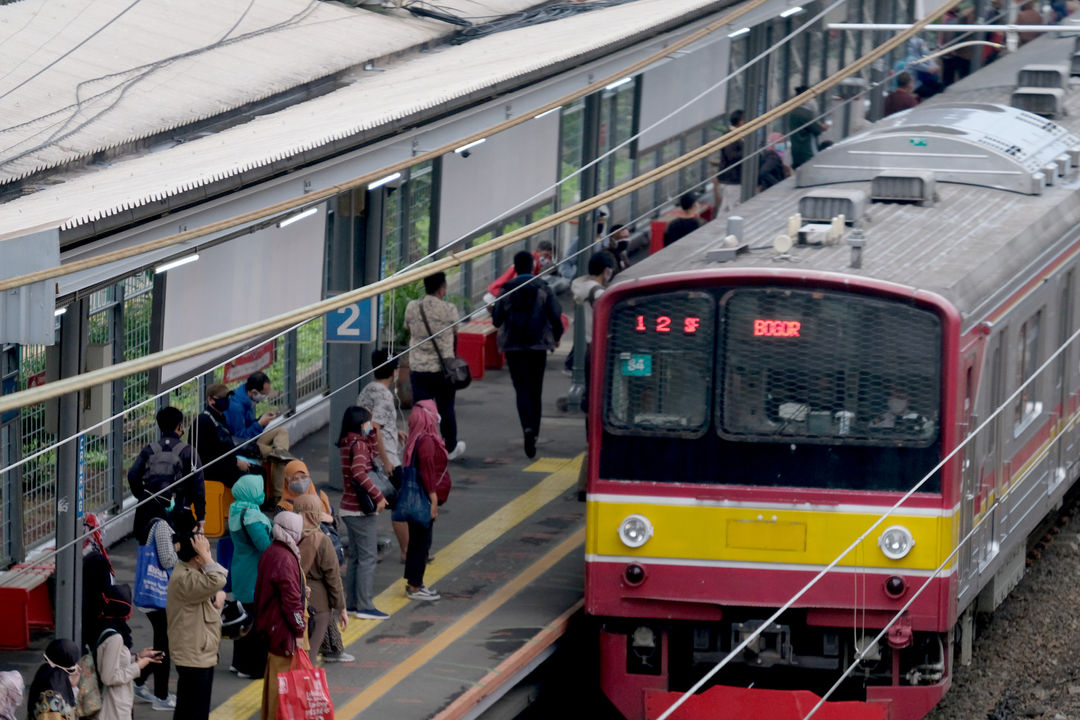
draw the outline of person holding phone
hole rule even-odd
[[[274,392],[269,378],[264,372],[257,372],[249,376],[243,385],[236,387],[230,396],[228,408],[225,412],[226,424],[237,443],[255,438],[259,452],[264,458],[290,449],[290,442],[288,431],[280,425],[274,428],[266,429],[277,417],[277,413],[272,411],[256,415],[255,410],[256,405],[269,399]],[[245,446],[242,453],[250,446]]]
[[[132,610],[132,595],[129,585],[112,585],[107,589],[103,605],[101,624],[102,630],[95,647],[95,661],[102,688],[102,706],[96,718],[100,720],[129,720],[132,716],[134,701],[133,682],[148,665],[159,663],[162,656],[154,648],[147,648],[133,654],[131,650],[132,644],[131,629],[127,622]]]

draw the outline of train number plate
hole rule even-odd
[[[621,374],[625,376],[644,377],[649,377],[652,373],[652,357],[648,354],[640,354],[620,353],[621,369]]]

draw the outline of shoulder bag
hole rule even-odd
[[[166,521],[160,519],[151,526],[149,542],[138,547],[133,604],[140,609],[153,610],[162,610],[166,609],[168,585],[171,571],[163,569],[158,556],[154,531],[158,523]]]
[[[419,306],[420,313],[429,337],[428,340],[434,347],[442,368],[445,381],[455,390],[463,390],[470,385],[472,377],[468,363],[463,359],[456,356],[449,358],[443,358],[425,313],[421,299]]]

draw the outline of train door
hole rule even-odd
[[[1061,350],[1054,367],[1054,380],[1056,391],[1054,400],[1059,409],[1056,415],[1059,430],[1058,439],[1054,451],[1054,470],[1050,475],[1052,485],[1056,485],[1067,478],[1074,475],[1072,464],[1075,456],[1077,429],[1076,423],[1071,422],[1073,411],[1071,396],[1072,375],[1069,358],[1076,356],[1068,342],[1073,329],[1073,310],[1074,270],[1069,270],[1064,279],[1061,291],[1059,306],[1059,339],[1058,346]]]
[[[960,454],[962,473],[960,539],[967,537],[973,525],[974,501],[979,486],[980,468],[977,438],[973,437],[973,432],[978,422],[974,410],[974,365],[977,355],[973,353],[964,358],[961,364],[964,381],[964,391],[961,410],[964,446]],[[962,585],[966,585],[977,564],[971,561],[972,552],[961,552],[958,556],[958,573]]]
[[[1003,467],[1004,450],[1003,445],[1003,433],[1009,425],[1003,405],[1005,400],[1005,340],[1008,335],[1008,328],[1003,328],[991,337],[989,355],[989,403],[987,416],[990,420],[982,431],[983,438],[980,444],[985,449],[980,460],[979,483],[974,492],[974,518],[978,526],[972,537],[972,555],[980,572],[993,558],[996,553],[994,543],[996,518],[990,503],[999,497],[1000,488],[1007,479],[1007,469]]]

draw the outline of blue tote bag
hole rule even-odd
[[[430,524],[431,520],[430,500],[421,485],[415,464],[407,466],[402,466],[401,486],[398,495],[396,504],[393,510],[392,519],[396,521],[410,521],[425,525]]]
[[[150,610],[165,610],[167,602],[167,591],[171,570],[166,570],[161,567],[151,532],[151,542],[145,545],[140,545],[138,550],[133,603],[135,607]]]

